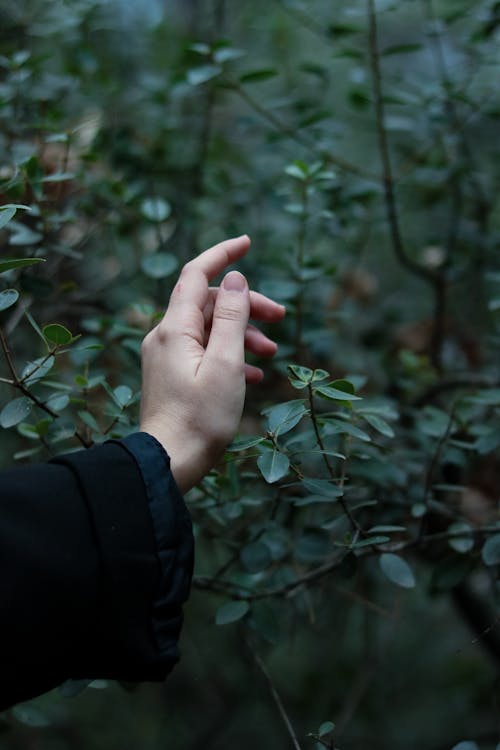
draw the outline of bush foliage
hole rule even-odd
[[[289,315],[276,334],[281,347],[262,387],[249,389],[242,429],[219,466],[188,497],[197,539],[197,566],[184,636],[184,660],[165,686],[126,693],[114,686],[65,684],[65,696],[81,693],[74,702],[55,694],[13,710],[5,721],[5,748],[201,748],[255,747],[494,750],[499,742],[498,717],[500,517],[499,228],[498,3],[491,0],[414,0],[227,2],[121,2],[117,0],[2,0],[0,39],[0,457],[4,466],[102,442],[136,430],[140,389],[140,341],[162,313],[178,269],[192,255],[227,236],[249,232],[254,247],[242,267],[254,287],[286,304]]]

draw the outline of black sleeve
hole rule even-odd
[[[182,622],[182,603],[187,597],[192,570],[192,538],[178,497],[165,497],[166,518],[170,520],[169,543],[161,561],[143,475],[133,455],[121,443],[111,443],[59,457],[50,463],[8,470],[0,475],[0,710],[49,690],[67,679],[104,678],[132,681],[163,680],[178,658],[177,641]],[[162,621],[154,627],[155,611]]]

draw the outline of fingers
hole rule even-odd
[[[263,379],[264,375],[263,370],[253,365],[245,364],[245,379],[247,384],[259,384]]]
[[[202,273],[209,282],[212,279],[220,273],[229,265],[243,257],[249,249],[250,245],[250,239],[246,234],[242,236],[223,241],[212,247],[199,255],[183,267],[186,274],[193,272]]]
[[[213,310],[212,325],[202,366],[206,370],[219,371],[221,379],[243,370],[244,366],[244,344],[250,310],[250,299],[248,285],[244,276],[235,270],[226,275],[219,289]]]
[[[250,318],[263,322],[278,322],[285,316],[286,310],[284,306],[265,296],[257,292],[250,290]],[[209,322],[218,290],[218,287],[210,287],[208,298],[204,311],[205,320]]]
[[[201,343],[204,335],[203,312],[209,298],[208,282],[225,269],[225,267],[245,255],[250,246],[250,240],[246,234],[239,237],[224,241],[205,251],[184,266],[178,281],[171,295],[165,318],[172,330],[182,334],[187,333]],[[190,331],[185,330],[187,321]]]
[[[276,343],[254,326],[248,325],[245,335],[245,349],[257,356],[264,357],[272,357],[276,352],[278,347]]]

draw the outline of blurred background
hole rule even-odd
[[[213,474],[188,497],[197,536],[196,574],[182,638],[182,660],[164,685],[123,686],[97,681],[87,685],[71,683],[0,717],[0,748],[7,750],[161,750],[326,748],[347,750],[497,750],[500,746],[500,627],[498,574],[500,562],[500,401],[499,122],[500,2],[480,0],[0,0],[0,244],[0,290],[15,289],[19,297],[0,297],[0,323],[25,383],[46,409],[12,387],[5,355],[0,365],[0,466],[35,459],[130,432],[137,423],[141,339],[163,310],[179,267],[196,253],[228,236],[249,233],[253,249],[240,267],[254,287],[288,305],[288,318],[273,331],[281,346],[262,386],[249,388],[240,441]],[[324,490],[346,488],[345,503]],[[12,257],[25,264],[1,266]]]

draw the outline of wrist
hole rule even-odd
[[[181,494],[185,494],[198,482],[210,468],[210,464],[203,458],[201,449],[196,438],[189,439],[185,437],[175,436],[160,429],[156,429],[154,425],[142,424],[140,430],[149,434],[160,443],[170,459],[170,470]]]

